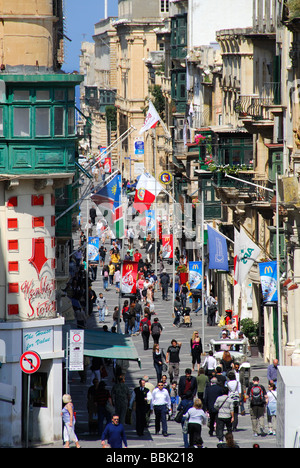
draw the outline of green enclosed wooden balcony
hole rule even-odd
[[[2,74],[0,78],[0,174],[26,174],[70,173],[75,171],[75,149],[76,139],[75,116],[75,88],[84,78],[80,75],[54,74],[28,75],[16,75]]]

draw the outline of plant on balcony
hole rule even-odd
[[[195,142],[198,146],[203,140],[205,140],[206,137],[201,134],[197,134],[195,137]]]
[[[211,156],[207,156],[204,163],[206,165],[208,170],[215,173],[215,172],[219,172],[219,173],[232,175],[237,174],[242,171],[246,171],[251,170],[254,168],[252,166],[248,166],[244,164],[240,164],[232,166],[228,164],[224,165],[220,164],[218,164],[213,160]]]

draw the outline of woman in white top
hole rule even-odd
[[[188,419],[189,447],[201,448],[203,444],[203,440],[201,436],[202,426],[206,424],[206,416],[202,408],[202,403],[200,399],[195,399],[194,404],[183,416]]]
[[[204,363],[203,364],[203,368],[205,369],[205,373],[211,380],[212,375],[215,370],[217,366],[217,362],[215,358],[213,356],[213,352],[211,351],[209,351],[208,355],[205,359]]]
[[[269,391],[267,393],[268,400],[267,407],[267,415],[269,430],[269,435],[276,435],[276,426],[277,404],[277,391],[274,383],[270,383],[268,389],[269,387]]]

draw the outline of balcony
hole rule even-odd
[[[241,199],[251,198],[255,192],[255,187],[234,179],[227,177],[225,172],[215,171],[212,176],[213,184],[220,198],[222,194],[229,198],[243,198]],[[232,174],[233,177],[240,179],[245,180],[245,182],[253,182],[254,171],[239,171],[236,175]]]
[[[270,122],[273,126],[273,112],[281,112],[281,82],[270,82],[265,84],[260,94],[250,94],[240,95],[235,104],[235,111],[239,114],[239,118],[245,121],[264,121],[265,123]]]

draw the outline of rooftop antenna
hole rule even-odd
[[[104,18],[107,19],[108,17],[108,0],[105,0],[104,5],[105,10],[104,11]]]

